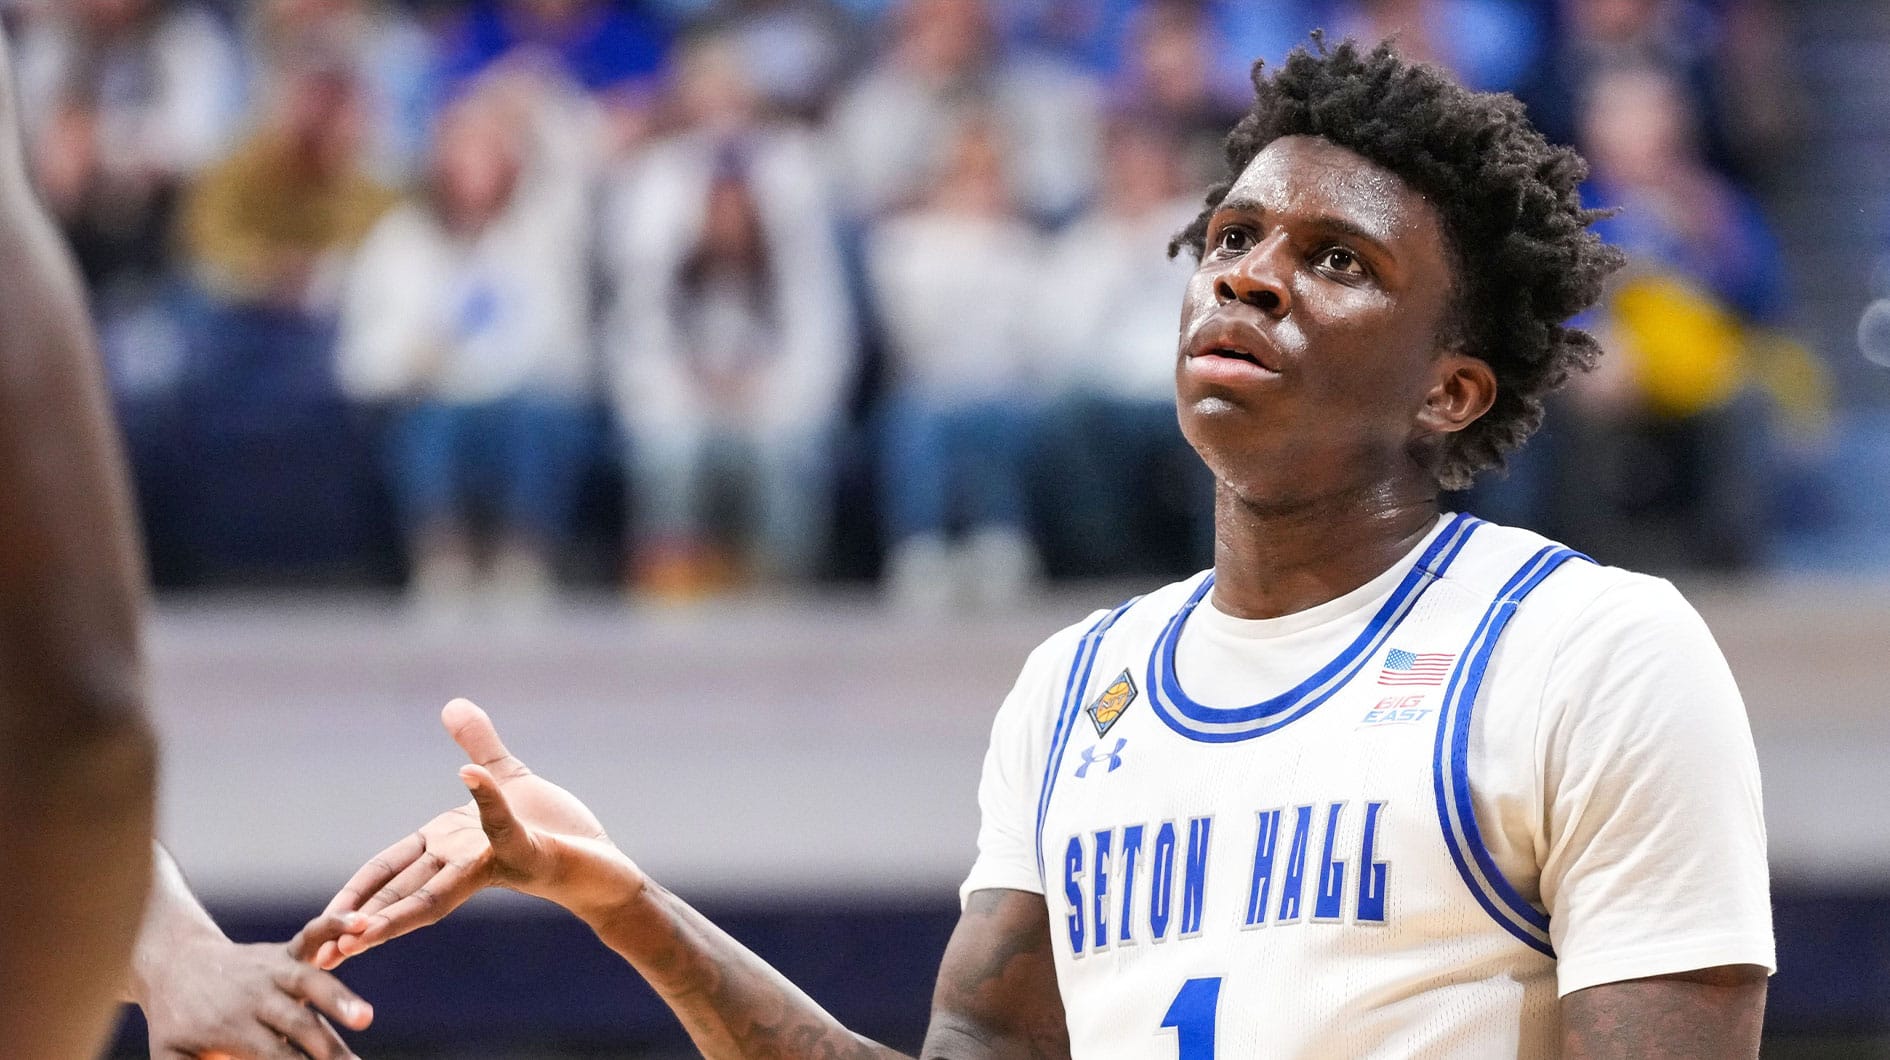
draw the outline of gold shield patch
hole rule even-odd
[[[1095,701],[1086,708],[1086,713],[1091,717],[1099,736],[1105,734],[1118,718],[1135,699],[1138,693],[1129,671],[1125,669],[1110,684]]]

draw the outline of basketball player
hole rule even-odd
[[[121,456],[110,421],[76,271],[28,183],[6,40],[0,32],[0,529],[0,821],[0,860],[8,889],[0,908],[0,1051],[10,1058],[63,1058],[90,1055],[108,1031],[150,878],[156,749],[141,706],[139,618],[141,574]]]
[[[146,1008],[154,1057],[229,1055],[244,1060],[350,1055],[309,1004],[353,1027],[364,1027],[372,1012],[336,980],[295,959],[313,955],[313,946],[238,946],[214,928],[167,853],[151,841],[156,751],[142,711],[139,622],[142,577],[120,454],[108,413],[78,276],[27,180],[6,35],[0,32],[0,528],[0,753],[1,862],[9,883],[0,926],[0,1054],[29,1059],[92,1056],[108,1032],[121,992]],[[317,929],[333,933],[343,924],[322,921]]]
[[[1228,140],[1232,174],[1177,243],[1200,257],[1183,305],[1176,375],[1181,426],[1218,481],[1214,569],[1090,617],[1038,648],[998,715],[982,781],[979,851],[938,981],[925,1057],[1755,1057],[1773,943],[1756,761],[1738,692],[1706,628],[1668,583],[1594,563],[1533,534],[1439,511],[1439,494],[1496,465],[1538,425],[1544,395],[1598,356],[1595,340],[1563,323],[1593,303],[1620,258],[1597,241],[1576,193],[1586,168],[1572,152],[1547,146],[1511,99],[1462,91],[1433,70],[1348,44],[1290,57]],[[460,770],[475,803],[447,813],[369,862],[330,907],[369,915],[320,959],[327,964],[443,916],[481,886],[505,886],[564,904],[646,977],[709,1057],[873,1057],[898,1055],[852,1035],[778,975],[638,870],[576,799],[524,769],[475,706],[456,700],[444,720],[474,764]],[[1047,278],[1041,298],[1085,281],[1079,271]]]
[[[304,1056],[322,1060],[350,1060],[354,1055],[320,1013],[358,1031],[372,1022],[372,1008],[332,976],[311,966],[318,942],[345,927],[342,919],[322,918],[287,944],[238,944],[225,936],[194,896],[172,856],[160,846],[154,850],[155,870],[151,895],[134,952],[125,1000],[139,1004],[147,1021],[151,1056],[172,1060],[216,1057],[234,1060],[290,1060]]]

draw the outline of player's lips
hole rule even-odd
[[[1279,376],[1282,360],[1271,340],[1258,325],[1223,312],[1212,317],[1196,330],[1185,348],[1187,369],[1195,373],[1236,381]]]

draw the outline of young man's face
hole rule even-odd
[[[1202,260],[1185,293],[1177,370],[1178,409],[1183,432],[1224,485],[1246,501],[1266,508],[1289,507],[1320,496],[1381,484],[1421,437],[1436,432],[1421,415],[1437,382],[1454,275],[1441,220],[1431,202],[1389,171],[1325,139],[1295,135],[1272,142],[1247,167],[1211,219]]]

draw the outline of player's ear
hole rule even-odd
[[[1493,370],[1481,359],[1457,350],[1445,350],[1432,364],[1430,385],[1417,416],[1416,426],[1418,433],[1452,434],[1462,430],[1488,412],[1497,397],[1497,383]]]

